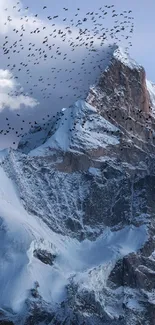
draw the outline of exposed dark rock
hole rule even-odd
[[[56,257],[56,255],[46,251],[47,250],[35,249],[33,253],[33,255],[37,258],[42,262],[46,264],[53,265],[54,261]]]

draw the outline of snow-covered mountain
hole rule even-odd
[[[102,325],[135,325],[139,324],[154,325],[155,313],[155,287],[154,283],[155,267],[155,226],[154,222],[155,208],[155,144],[154,140],[155,122],[155,86],[146,79],[144,69],[128,56],[121,48],[114,50],[110,63],[100,77],[97,85],[91,87],[86,101],[77,101],[72,107],[63,109],[54,120],[49,120],[46,126],[41,125],[24,136],[17,150],[7,149],[0,152],[0,286],[1,290],[0,301],[0,324],[39,325],[47,324]]]

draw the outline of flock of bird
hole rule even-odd
[[[12,74],[12,78],[18,81],[21,73],[24,73],[24,81],[26,84],[26,92],[20,88],[15,91],[10,91],[7,95],[17,97],[21,95],[35,97],[35,92],[38,87],[43,100],[52,100],[53,92],[59,88],[59,100],[62,101],[62,108],[64,98],[69,96],[69,91],[71,91],[75,100],[86,96],[87,86],[85,90],[84,76],[86,77],[89,84],[96,69],[99,69],[99,75],[102,70],[104,62],[110,57],[113,46],[119,44],[123,39],[127,43],[126,50],[127,52],[132,45],[131,40],[134,27],[132,12],[131,10],[125,10],[119,13],[115,10],[114,5],[106,5],[93,12],[89,11],[84,14],[79,7],[74,14],[72,12],[72,19],[68,14],[70,8],[63,7],[64,16],[60,24],[60,15],[49,15],[48,7],[44,5],[42,9],[47,18],[47,22],[42,24],[37,13],[29,15],[30,7],[20,8],[19,0],[12,8],[18,15],[20,22],[18,29],[13,26],[11,33],[5,34],[2,46],[2,52],[5,57],[6,67]],[[0,134],[7,135],[13,131],[16,137],[22,137],[25,132],[25,125],[32,128],[41,123],[36,121],[28,121],[22,117],[22,112],[17,112],[16,116],[19,120],[20,129],[16,130],[11,124],[11,119],[9,122],[9,116],[6,117],[7,129],[0,129]],[[37,76],[40,63],[48,64],[49,69],[49,73],[46,77],[42,75]],[[81,66],[76,69],[76,57],[74,57],[80,48],[84,49],[84,55],[81,59]],[[7,14],[10,8],[5,8],[6,16],[5,26],[12,26],[14,18]],[[113,26],[110,28],[106,28],[105,23],[106,19],[110,14]],[[24,42],[25,33],[29,33],[30,41],[26,49]],[[52,118],[52,114],[43,115],[42,119],[45,127],[47,119]],[[63,95],[60,90],[65,86],[69,90]],[[105,50],[106,55],[103,54],[105,43],[109,50]],[[39,46],[36,40],[38,33],[40,42]],[[76,78],[72,77],[72,72],[76,73]],[[88,61],[91,66],[91,72],[88,68]],[[17,58],[13,63],[14,56]],[[29,31],[31,25],[34,27]],[[15,42],[12,33],[15,35]],[[13,146],[17,143],[13,141]],[[23,54],[23,60],[20,59]],[[35,76],[37,77],[34,83]]]

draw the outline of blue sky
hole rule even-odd
[[[8,62],[5,55],[1,55],[0,70],[0,109],[1,113],[0,128],[5,125],[4,121],[7,114],[11,120],[13,127],[20,129],[22,117],[28,120],[40,119],[43,116],[56,111],[63,107],[67,107],[80,97],[84,98],[91,83],[92,85],[101,72],[99,66],[103,69],[107,62],[106,60],[100,64],[100,60],[106,56],[107,49],[106,46],[101,47],[97,57],[95,58],[94,53],[87,57],[87,52],[84,47],[78,48],[73,53],[65,40],[63,44],[57,37],[54,41],[56,45],[60,47],[62,53],[67,53],[69,60],[64,62],[60,57],[54,61],[48,60],[45,62],[41,59],[38,65],[34,65],[33,57],[30,61],[28,67],[32,76],[30,80],[26,74],[23,68],[17,73],[16,68],[11,72],[7,66]],[[46,31],[50,32],[50,26],[47,16],[60,15],[56,20],[56,28],[63,30],[72,18],[75,23],[75,19],[81,19],[85,16],[87,12],[98,12],[99,8],[107,4],[116,6],[113,8],[120,16],[120,12],[132,10],[132,15],[134,18],[134,30],[131,41],[133,46],[129,50],[130,55],[141,64],[145,67],[147,78],[155,82],[154,56],[155,48],[155,22],[154,18],[155,4],[153,0],[146,1],[120,0],[113,0],[103,4],[103,0],[88,1],[78,0],[80,1],[66,0],[61,1],[53,0],[44,0],[40,1],[36,0],[21,0],[17,6],[17,1],[13,0],[0,0],[0,37],[1,45],[5,40],[8,35],[10,44],[16,41],[18,35],[12,32],[13,28],[21,29],[21,17],[28,16],[29,20],[26,26],[26,30],[22,42],[24,44],[23,49],[19,54],[11,54],[10,62],[10,66],[14,64],[18,66],[20,61],[26,62],[28,53],[29,42],[35,43],[35,47],[42,47],[42,41],[47,34]],[[40,83],[34,90],[32,96],[30,90],[32,85],[36,84],[39,76],[43,76],[46,81],[53,85],[55,83],[56,85],[50,98],[43,98]],[[35,14],[38,14],[36,26],[46,26],[46,30],[41,32],[37,37],[29,33],[34,27],[33,20]],[[28,97],[17,96],[16,98],[6,95],[9,89],[15,90],[22,86]],[[112,14],[108,14],[102,22],[105,29],[113,28],[114,24],[114,20],[119,18],[112,18]],[[88,19],[85,26],[92,32],[93,24]],[[81,63],[85,57],[85,73],[81,73]],[[72,30],[73,41],[75,41],[77,30],[73,25]],[[8,14],[13,19],[11,23],[4,25]],[[119,45],[126,47],[124,39],[120,37]],[[6,141],[6,136],[0,138],[0,147],[3,141],[5,147]],[[20,110],[21,119],[17,119],[16,116],[17,109]],[[51,73],[51,65],[56,71],[60,70],[58,74]],[[10,79],[10,73],[12,73],[13,79],[18,73],[18,80]],[[16,12],[13,6],[21,8],[21,12]],[[91,62],[94,62],[96,67],[93,71]],[[4,85],[4,70],[8,69],[7,74],[5,71],[5,88]],[[97,37],[94,42],[96,47],[98,47]],[[14,138],[14,131],[12,129],[11,138]],[[74,71],[71,72],[73,66],[72,61],[75,62],[74,67]],[[2,102],[5,102],[5,110],[3,107]],[[62,21],[67,16],[67,22]],[[29,11],[24,10],[28,5]],[[43,6],[47,6],[47,9],[43,10]],[[128,34],[127,28],[124,33]],[[67,11],[62,8],[66,7]],[[92,70],[91,75],[88,73]],[[78,76],[79,70],[81,75]],[[6,12],[4,8],[8,8]],[[76,8],[80,8],[79,12]],[[78,17],[74,16],[78,13]],[[64,69],[67,72],[63,73]]]

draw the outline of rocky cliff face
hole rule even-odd
[[[119,48],[114,53],[111,63],[103,73],[100,78],[97,87],[91,87],[87,100],[91,105],[95,106],[100,114],[106,116],[106,118],[116,125],[121,129],[123,134],[122,140],[123,144],[127,139],[129,143],[128,147],[132,147],[132,145],[137,145],[141,150],[152,151],[152,146],[154,146],[154,132],[155,122],[153,112],[153,104],[151,101],[150,95],[146,83],[147,83],[144,68],[140,66],[123,53]]]
[[[25,136],[20,143],[17,151],[9,150],[1,153],[1,163],[0,176],[1,184],[5,182],[6,188],[0,188],[1,212],[1,238],[5,244],[0,257],[1,267],[4,271],[0,276],[1,295],[0,302],[0,318],[3,324],[8,321],[18,324],[55,324],[122,325],[155,324],[155,205],[155,144],[154,140],[155,120],[154,114],[155,104],[155,90],[153,85],[145,79],[145,70],[118,48],[114,52],[108,67],[102,74],[97,85],[91,87],[86,102],[78,100],[72,108],[62,110],[55,121],[49,121],[48,129],[42,126]]]

